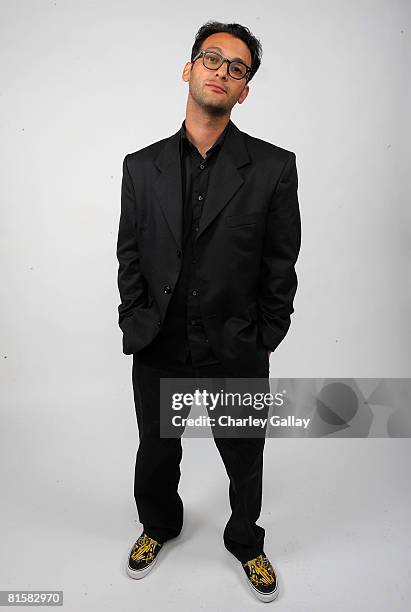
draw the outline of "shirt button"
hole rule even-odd
[[[204,169],[204,164],[201,164],[200,167],[200,169]]]
[[[164,293],[168,294],[172,292],[172,289],[170,285],[165,285],[163,289],[164,289]]]

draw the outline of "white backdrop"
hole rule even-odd
[[[1,447],[5,497],[2,541],[6,542],[1,588],[63,588],[70,578],[78,610],[96,547],[107,551],[114,569],[101,566],[107,582],[114,583],[120,558],[138,530],[127,531],[127,522],[136,519],[132,485],[137,434],[131,385],[131,356],[122,355],[121,332],[117,325],[116,244],[120,205],[121,168],[124,155],[176,132],[184,118],[188,85],[180,78],[197,30],[208,19],[245,24],[263,43],[263,59],[244,104],[234,107],[231,118],[241,130],[297,153],[303,243],[297,266],[299,282],[289,334],[271,357],[271,377],[408,377],[410,360],[410,96],[410,3],[405,0],[355,0],[227,1],[223,3],[180,2],[0,0],[0,35],[2,74],[0,86],[1,184]],[[328,482],[323,463],[324,441],[283,440],[268,446],[266,457],[266,494],[276,508],[278,467],[289,455],[296,478],[304,478],[299,469],[315,470]],[[215,519],[217,546],[229,510],[224,469],[210,440],[195,440],[186,445],[191,454],[181,486],[193,508],[200,498],[194,496],[195,461],[207,460],[219,474],[217,504],[221,504],[221,516]],[[354,457],[366,447],[397,467],[409,461],[409,441],[338,440],[328,450]],[[54,560],[65,532],[63,549],[77,555],[86,537],[90,556],[79,574]],[[28,538],[32,538],[30,562],[41,540],[45,557],[33,574],[16,571]],[[343,474],[358,470],[357,459],[343,469]],[[262,523],[270,535],[267,506]],[[319,591],[315,609],[326,603]],[[96,574],[95,599],[101,593]],[[313,465],[305,464],[308,448]],[[50,573],[48,552],[56,575]],[[283,489],[285,507],[290,492]]]

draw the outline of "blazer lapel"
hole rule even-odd
[[[167,139],[165,144],[158,155],[154,162],[157,167],[161,172],[154,183],[154,189],[163,212],[178,247],[182,250],[182,191],[181,166],[179,152],[179,146],[180,130]]]
[[[226,134],[224,141],[211,174],[206,197],[200,220],[199,229],[195,238],[197,240],[207,227],[228,203],[244,182],[244,179],[238,169],[251,161],[245,143],[243,134],[230,119],[230,125]]]
[[[237,169],[251,162],[245,143],[244,135],[230,119],[229,126],[222,146],[211,174],[206,197],[200,220],[199,230],[196,234],[196,241],[213,220],[221,211],[245,181]],[[180,130],[167,140],[154,162],[161,172],[154,184],[154,188],[165,217],[178,247],[182,249],[182,213],[183,209],[182,194],[181,171],[179,152],[179,146]]]

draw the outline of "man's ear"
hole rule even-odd
[[[249,85],[246,85],[242,91],[238,99],[238,103],[241,104],[246,98],[249,92]]]
[[[190,75],[193,65],[191,62],[186,62],[186,63],[183,69],[182,75],[182,79],[187,82],[189,81],[190,77]]]

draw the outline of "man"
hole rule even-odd
[[[190,61],[185,64],[181,78],[188,83],[187,113],[179,131],[123,158],[122,197],[117,249],[119,263],[118,284],[120,294],[119,325],[123,332],[123,353],[133,355],[132,381],[140,440],[135,465],[134,495],[143,531],[128,553],[127,571],[132,578],[141,578],[151,571],[165,542],[179,535],[183,522],[183,504],[177,490],[180,476],[181,438],[160,437],[160,378],[247,377],[269,377],[269,352],[274,351],[288,331],[297,284],[295,265],[300,247],[301,233],[297,186],[296,154],[240,131],[230,119],[232,107],[248,98],[250,81],[261,63],[261,44],[243,25],[208,22],[197,32]],[[278,595],[278,579],[264,549],[265,530],[256,523],[261,511],[264,438],[214,438],[229,477],[229,494],[232,513],[224,531],[224,545],[241,564],[241,572],[255,596],[262,601],[271,601]]]

